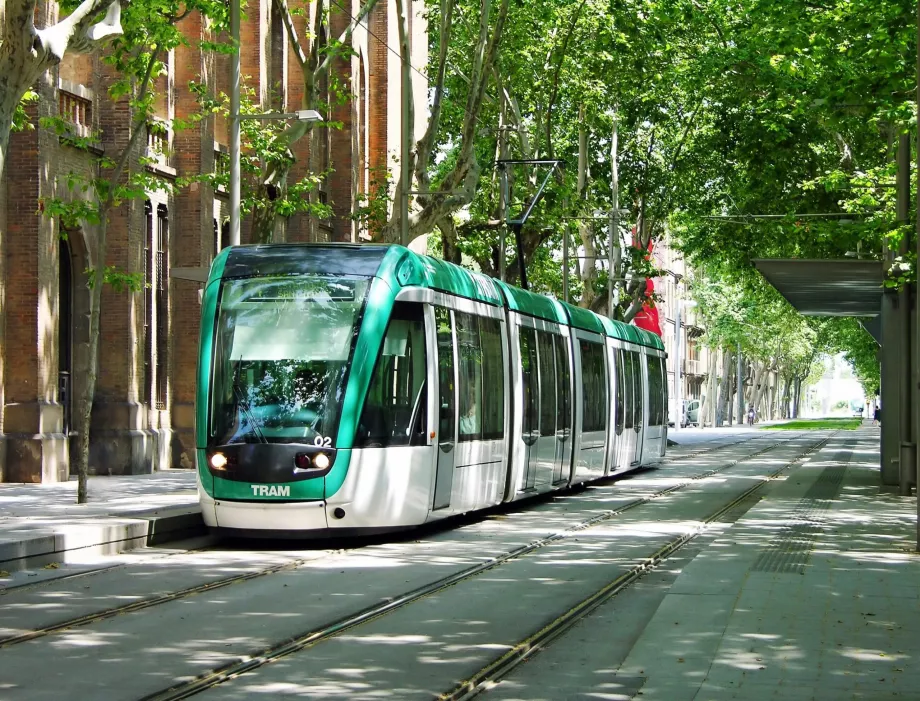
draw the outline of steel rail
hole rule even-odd
[[[559,532],[532,542],[422,586],[382,603],[375,604],[316,629],[301,634],[203,674],[196,678],[142,697],[139,701],[175,701],[188,698],[273,662],[303,650],[334,636],[403,608],[415,602],[553,543],[557,542],[628,511],[673,493],[703,479],[713,476],[802,436],[777,441],[771,445],[718,467],[688,478],[679,483],[637,499],[593,517]],[[811,445],[782,468],[780,472],[817,450],[827,442],[829,437]]]
[[[520,642],[450,691],[438,697],[438,701],[466,701],[494,687],[499,680],[531,657],[547,647],[552,642],[609,600],[622,592],[665,561],[680,549],[704,533],[715,522],[807,456],[818,451],[836,434],[832,434],[787,464],[765,477],[703,520],[696,528],[670,541],[627,571],[558,616],[535,633]]]
[[[88,614],[0,639],[0,650],[9,647],[70,629],[100,622],[123,614],[141,611],[155,606],[270,575],[296,569],[314,559],[303,558],[234,576],[188,587],[177,591]],[[562,539],[646,502],[664,496],[684,487],[693,481],[699,480],[738,464],[738,459],[719,468],[691,477],[686,481],[626,504],[622,507],[605,512],[550,536],[499,556],[492,566]],[[89,576],[128,566],[116,565],[108,568],[70,575],[12,589],[16,591],[29,586],[37,587],[70,578]],[[697,451],[673,459],[682,460],[736,446],[745,441],[737,441]],[[774,442],[771,446],[739,459],[747,460],[799,437],[798,434],[783,441]],[[189,552],[205,550],[201,548]]]

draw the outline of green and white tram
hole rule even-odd
[[[278,244],[226,248],[215,260],[203,294],[197,401],[198,485],[204,520],[209,526],[245,534],[297,535],[347,533],[408,527],[557,489],[659,461],[665,452],[667,421],[663,346],[658,336],[394,245]]]

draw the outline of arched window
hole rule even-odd
[[[168,208],[160,203],[157,208],[157,218],[155,252],[155,303],[156,325],[155,361],[156,365],[155,376],[156,387],[155,398],[155,409],[166,409],[167,390],[168,346]]]
[[[157,205],[155,218],[152,204],[148,199],[145,203],[146,235],[145,239],[144,302],[144,330],[143,334],[144,356],[145,401],[152,409],[166,409],[167,387],[168,352],[168,209],[164,204]]]

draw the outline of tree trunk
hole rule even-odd
[[[76,398],[73,417],[77,432],[76,441],[76,454],[71,456],[72,463],[76,470],[78,481],[77,503],[85,503],[87,499],[87,489],[92,408],[98,371],[98,354],[100,334],[101,305],[103,286],[103,273],[105,264],[108,211],[104,210],[97,230],[93,267],[95,273],[90,291],[90,307],[87,374],[83,387],[82,395]]]
[[[92,409],[98,372],[101,308],[106,263],[108,219],[114,208],[116,189],[128,167],[128,163],[137,146],[140,135],[146,133],[146,115],[142,113],[134,118],[132,132],[127,144],[118,156],[116,166],[111,170],[107,198],[98,203],[98,224],[96,228],[95,246],[91,247],[92,284],[90,292],[90,312],[87,355],[87,373],[81,396],[76,398],[74,420],[78,433],[75,465],[78,479],[77,503],[86,503]],[[138,102],[142,104],[149,90],[152,73],[160,54],[159,48],[155,46],[150,56],[146,72],[138,87]]]
[[[716,420],[716,426],[722,427],[730,392],[730,377],[732,353],[728,349],[724,349],[722,355],[722,367],[720,383],[719,397]]]
[[[792,417],[794,419],[798,419],[800,414],[801,386],[802,379],[796,375],[794,383]]]
[[[705,412],[703,412],[703,420],[713,427],[715,426],[715,410],[717,397],[718,377],[718,349],[710,349],[709,354],[709,364],[707,382],[707,394],[705,400]]]

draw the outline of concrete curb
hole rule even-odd
[[[67,553],[84,555],[110,555],[142,547],[159,545],[172,541],[205,534],[207,530],[197,506],[183,506],[142,513],[89,519],[59,526],[37,526],[38,533],[30,534],[27,527],[0,535],[0,569],[20,569],[69,560]]]

